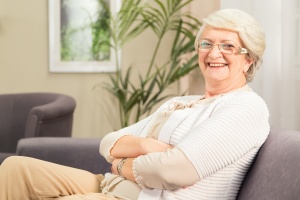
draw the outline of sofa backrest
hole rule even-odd
[[[272,128],[270,134],[257,155],[243,182],[238,194],[237,200],[293,200],[300,199],[300,132],[284,130],[276,128]]]

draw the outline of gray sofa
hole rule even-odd
[[[296,200],[300,199],[300,132],[284,130],[277,128],[272,128],[269,136],[256,157],[243,182],[238,194],[237,200]],[[104,173],[110,170],[110,165],[99,155],[98,151],[100,139],[74,138],[28,138],[19,140],[17,151],[18,155],[33,157],[61,164],[87,170],[93,173]]]

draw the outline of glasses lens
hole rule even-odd
[[[210,42],[205,40],[202,40],[198,42],[198,49],[202,51],[208,51],[212,49],[213,47],[213,43]]]
[[[219,44],[219,46],[222,52],[226,53],[227,54],[231,54],[235,52],[236,51],[236,47],[232,44],[228,43],[223,43]]]

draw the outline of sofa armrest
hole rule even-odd
[[[19,140],[17,148],[17,155],[31,157],[59,164],[77,168],[89,171],[96,174],[104,174],[110,171],[110,165],[99,153],[99,146],[101,139],[91,138],[78,138],[56,137],[38,137],[36,138],[26,138]]]

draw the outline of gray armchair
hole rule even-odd
[[[66,95],[53,93],[23,93],[19,94],[1,94],[0,97],[0,165],[7,156],[16,155],[16,149],[18,141],[22,138],[37,137],[70,137],[72,132],[73,114],[76,105],[75,100],[71,97]]]

